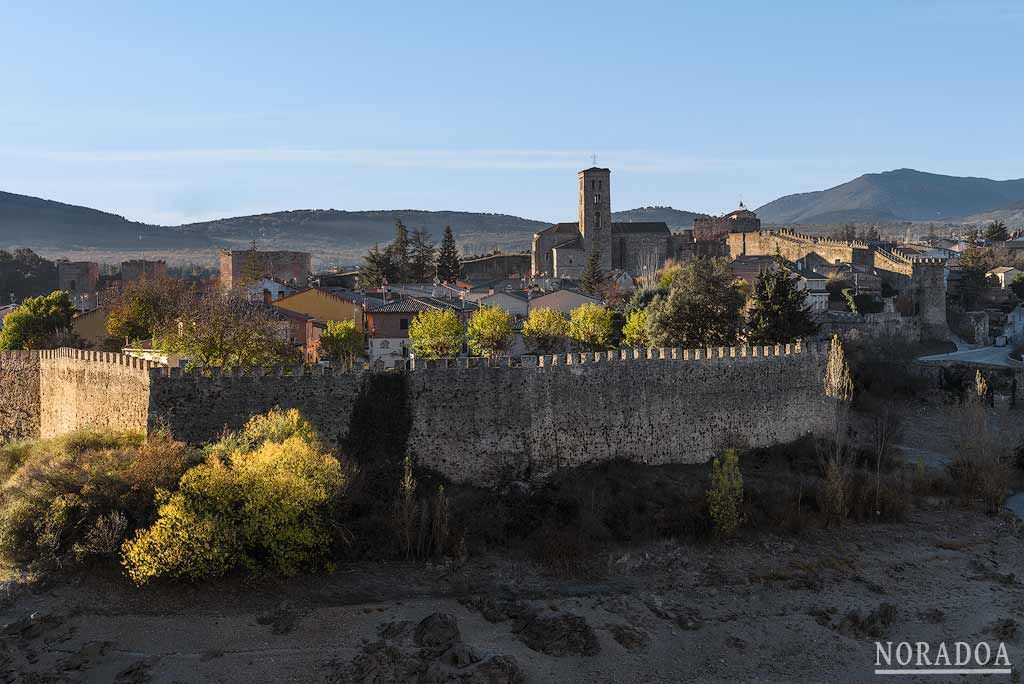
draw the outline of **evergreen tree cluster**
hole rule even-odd
[[[862,241],[866,242],[877,241],[881,239],[877,226],[859,227],[857,225],[848,223],[836,227],[832,230],[831,235],[834,239],[845,241]]]
[[[0,250],[0,306],[20,301],[27,297],[49,294],[57,285],[57,267],[55,262],[42,258],[29,249],[17,249],[13,251]]]
[[[383,248],[376,244],[367,253],[359,270],[360,283],[363,287],[376,288],[387,282],[432,282],[435,277],[442,282],[453,282],[461,274],[461,264],[457,248],[450,227],[446,227],[440,248],[436,247],[430,234],[422,228],[414,228],[411,232],[399,219],[396,223],[396,235],[393,241]]]

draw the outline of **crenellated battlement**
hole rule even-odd
[[[783,228],[776,231],[762,231],[769,234],[773,234],[797,239],[807,243],[864,249],[871,249],[870,245],[865,242],[857,240],[847,241],[801,233],[790,229]]]
[[[535,356],[527,355],[517,359],[505,358],[492,359],[480,358],[467,358],[428,360],[424,359],[414,360],[409,364],[412,371],[510,367],[519,368],[547,368],[555,366],[602,365],[620,363],[636,363],[674,361],[693,361],[722,362],[817,354],[822,351],[818,343],[799,343],[769,346],[743,346],[696,348],[641,348]]]
[[[163,378],[193,380],[228,379],[289,378],[318,377],[328,377],[336,375],[356,375],[370,371],[370,365],[363,363],[348,369],[333,368],[317,365],[304,365],[290,366],[233,368],[226,370],[218,367],[185,369],[176,367],[158,366],[150,369],[150,378]]]
[[[27,361],[39,358],[39,352],[30,350],[4,350],[0,352],[0,361],[7,360]]]
[[[40,350],[36,352],[27,352],[38,354],[41,361],[68,360],[89,363],[114,365],[144,371],[148,371],[157,368],[167,368],[162,364],[158,362],[118,353],[68,348],[59,348],[50,350]]]

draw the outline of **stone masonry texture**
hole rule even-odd
[[[454,481],[490,486],[514,479],[540,481],[557,469],[616,459],[652,464],[704,462],[730,446],[767,446],[822,429],[829,414],[821,390],[826,354],[816,347],[619,350],[599,353],[522,358],[522,366],[490,366],[477,359],[419,364],[416,370],[379,372],[364,370],[332,373],[329,369],[261,370],[209,375],[185,372],[114,354],[64,350],[0,357],[0,425],[0,440],[38,435],[51,436],[86,427],[150,430],[163,427],[182,440],[199,444],[219,438],[225,428],[238,428],[251,416],[278,407],[299,409],[330,443],[357,451],[351,437],[372,441],[385,434],[396,459],[410,452],[418,464]]]
[[[38,436],[40,416],[40,393],[39,354],[27,351],[15,351],[11,352],[0,352],[0,442]]]

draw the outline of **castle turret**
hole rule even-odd
[[[949,339],[949,331],[946,313],[946,259],[934,258],[918,258],[913,260],[911,278],[913,302],[913,313],[920,330],[922,339],[935,339],[944,340]]]

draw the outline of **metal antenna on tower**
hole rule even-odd
[[[592,165],[595,166],[596,166],[597,162],[597,156],[596,154],[592,154],[591,156],[592,160]]]

